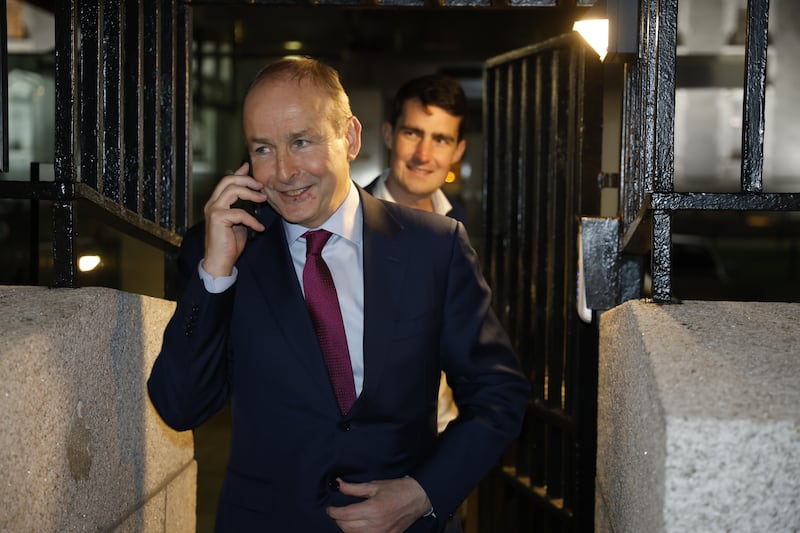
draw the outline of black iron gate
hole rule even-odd
[[[581,215],[599,215],[600,132],[602,92],[602,67],[598,59],[575,32],[488,60],[485,66],[484,128],[487,136],[484,201],[485,223],[485,271],[493,288],[495,307],[510,335],[534,388],[522,435],[499,469],[481,486],[480,531],[516,532],[591,531],[593,522],[596,393],[597,333],[596,320],[583,321],[578,315],[578,234]]]

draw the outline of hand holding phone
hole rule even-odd
[[[213,276],[228,276],[251,236],[265,229],[263,224],[255,217],[260,202],[266,201],[266,196],[262,191],[262,184],[248,175],[249,166],[245,162],[232,174],[224,176],[216,186],[204,208],[204,214],[206,230],[204,264],[204,269]]]

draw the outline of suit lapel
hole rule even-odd
[[[380,355],[387,350],[394,328],[394,315],[392,311],[399,303],[399,296],[402,292],[403,282],[409,251],[397,238],[402,230],[402,226],[386,209],[381,201],[360,190],[364,220],[364,247],[363,251],[364,273],[364,388],[361,395],[365,395],[371,391],[377,393],[384,367],[384,360]]]
[[[249,270],[248,277],[254,280],[261,293],[265,306],[272,315],[297,360],[306,367],[313,380],[314,389],[320,391],[330,390],[330,383],[322,356],[293,265],[280,219],[270,208],[263,208],[259,217],[266,227],[265,231],[250,242],[239,261],[239,268]],[[339,409],[332,396],[334,408]]]

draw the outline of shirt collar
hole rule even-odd
[[[377,179],[378,180],[372,194],[377,198],[395,203],[397,203],[386,185],[387,180],[389,175],[390,169],[385,169]],[[431,198],[434,212],[441,215],[447,215],[452,209],[452,205],[440,188],[433,193]]]
[[[360,245],[362,240],[362,233],[363,216],[361,212],[359,193],[354,183],[350,181],[349,191],[343,202],[331,216],[318,228],[309,228],[296,224],[290,223],[282,219],[284,230],[288,243],[292,243],[310,229],[323,229]]]

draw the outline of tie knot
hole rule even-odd
[[[302,235],[306,238],[306,249],[307,247],[306,255],[319,255],[332,234],[326,230],[315,230],[311,231],[308,231]]]

